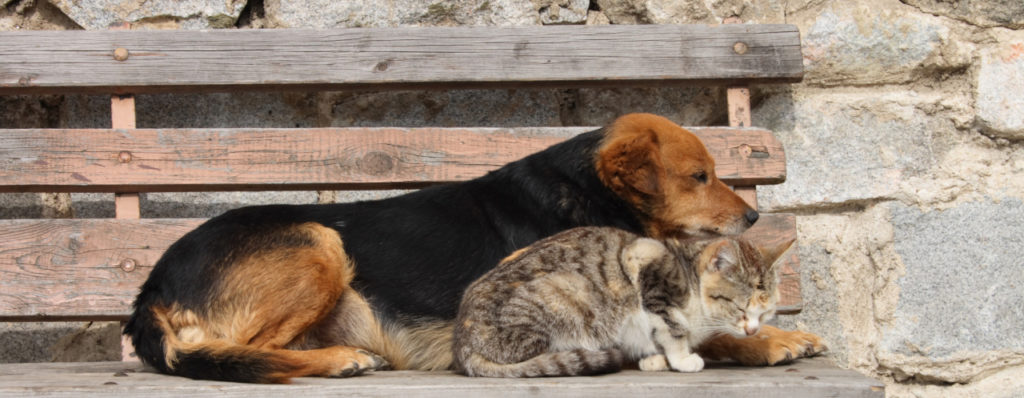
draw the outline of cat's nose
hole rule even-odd
[[[756,210],[750,209],[745,212],[744,217],[748,224],[751,225],[755,224],[756,222],[759,218],[759,214]]]
[[[760,329],[760,325],[758,321],[754,319],[748,319],[744,317],[746,321],[744,324],[744,330],[747,336],[751,336],[757,333]]]

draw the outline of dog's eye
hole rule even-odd
[[[707,183],[708,177],[706,172],[702,171],[701,171],[692,175],[691,177],[701,183]]]

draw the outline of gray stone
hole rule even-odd
[[[235,128],[248,127],[271,128],[316,127],[320,121],[317,93],[285,93],[234,93],[141,95],[136,98],[137,114],[137,127],[142,128],[150,127],[171,128]]]
[[[35,30],[52,30],[81,29],[78,25],[68,18],[63,12],[48,1],[32,0],[23,0],[19,1],[5,0],[0,3],[5,5],[0,8],[0,31]]]
[[[541,22],[546,25],[555,24],[584,24],[587,20],[590,0],[532,0],[539,11]]]
[[[76,218],[111,218],[115,217],[114,193],[72,193],[71,195],[73,212]]]
[[[75,332],[82,325],[78,323],[59,322],[49,323],[22,322],[0,322],[0,363],[47,362],[51,361],[55,353],[52,348],[62,337]]]
[[[383,2],[375,0],[316,0],[300,2],[281,0],[265,0],[266,17],[283,27],[322,28],[357,27],[431,26],[479,25],[496,26],[531,25],[540,24],[540,15],[532,2],[511,0],[474,0],[452,1],[430,0],[409,0],[398,2]]]
[[[1018,198],[1007,198],[999,201],[967,203],[947,210],[926,212],[897,203],[891,204],[895,248],[906,266],[906,275],[898,280],[901,294],[890,325],[884,325],[880,349],[894,353],[940,359],[961,351],[1007,350],[1024,351],[1024,334],[1019,332],[1024,322],[1024,259],[1019,252],[1024,245],[1024,203]]]
[[[52,128],[59,127],[61,123],[61,109],[65,99],[61,96],[23,96],[0,96],[0,118],[0,128]]]
[[[977,77],[977,93],[976,97],[977,122],[989,133],[995,136],[1019,140],[1024,138],[1024,97],[1017,88],[1024,87],[1024,43],[1003,43],[999,52],[987,54],[980,61],[981,65]],[[1020,35],[1023,40],[1024,35]]]
[[[914,6],[927,13],[941,15],[959,20],[975,25],[985,27],[993,27],[998,26],[1015,29],[1024,28],[1024,2],[1017,0],[903,0],[904,3]]]
[[[0,219],[35,218],[40,218],[42,214],[42,203],[38,194],[34,193],[0,193]]]
[[[54,354],[52,360],[56,362],[86,362],[109,361],[120,361],[122,357],[121,336],[121,329],[120,322],[88,322],[73,333],[61,337],[51,348]]]
[[[913,106],[895,101],[888,95],[872,95],[845,97],[830,92],[790,98],[786,95],[771,96],[753,111],[754,124],[772,129],[785,148],[787,163],[787,179],[785,183],[758,187],[760,205],[768,211],[801,207],[825,207],[897,197],[901,194],[900,182],[904,179],[925,174],[941,156],[943,136],[955,133],[950,122],[931,118]]]
[[[634,24],[645,23],[668,24],[705,23],[722,23],[725,19],[734,17],[745,23],[785,23],[786,2],[772,0],[768,1],[719,0],[708,2],[668,0],[593,0],[612,23],[619,24]]]
[[[171,0],[156,1],[136,0],[129,1],[117,0],[96,0],[86,1],[64,0],[50,0],[77,24],[88,30],[106,30],[112,23],[129,22],[141,28],[180,29],[195,29],[228,28],[233,27],[246,3],[244,0]]]
[[[867,7],[858,7],[856,1],[836,5],[847,9],[827,9],[816,15],[810,26],[800,26],[803,32],[802,45],[805,67],[805,82],[824,85],[898,83],[912,80],[911,71],[918,69],[944,46],[949,34],[947,28],[934,18],[900,12],[890,12],[880,13]]]
[[[345,92],[332,93],[325,98],[324,106],[331,110],[327,117],[331,126],[345,127],[350,126],[372,127],[377,126],[402,126],[406,127],[427,126],[478,126],[485,127],[522,126],[557,126],[561,124],[559,109],[561,98],[558,90],[454,90],[450,91]]]
[[[157,94],[136,96],[136,123],[138,128],[239,128],[243,127],[266,128],[316,127],[320,121],[318,94],[289,92],[277,93],[242,92],[237,93],[185,94]],[[64,124],[71,128],[110,128],[110,96],[68,95],[64,102],[65,107]]]
[[[801,312],[793,315],[780,315],[771,323],[785,330],[801,330],[817,334],[825,340],[829,350],[826,354],[838,363],[847,363],[847,348],[839,315],[836,287],[837,283],[831,274],[830,267],[832,259],[828,250],[814,242],[801,240],[798,245],[799,250],[802,302],[803,306]]]
[[[578,97],[569,97],[562,106],[572,108],[579,121],[567,124],[590,126],[603,126],[625,113],[636,112],[645,112],[659,114],[681,125],[690,126],[723,125],[727,117],[724,91],[718,88],[698,87],[665,87],[659,88],[609,89],[578,89]]]
[[[62,120],[62,127],[73,128],[111,128],[111,97],[107,95],[88,95],[74,94],[64,96]]]
[[[141,216],[149,218],[203,218],[216,216],[228,210],[249,205],[282,204],[309,204],[317,202],[316,192],[308,191],[269,191],[265,192],[197,192],[175,193],[145,193],[140,199]]]

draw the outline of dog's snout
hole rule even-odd
[[[759,214],[756,210],[750,209],[745,212],[744,216],[746,220],[749,225],[753,225],[759,218]]]

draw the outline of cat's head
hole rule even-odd
[[[746,240],[734,238],[721,238],[708,241],[695,260],[700,280],[700,292],[706,315],[711,319],[708,325],[717,331],[739,336],[755,334],[763,324],[774,316],[779,295],[778,286],[778,269],[782,258],[795,241],[790,240],[781,244],[764,247],[757,247]]]

